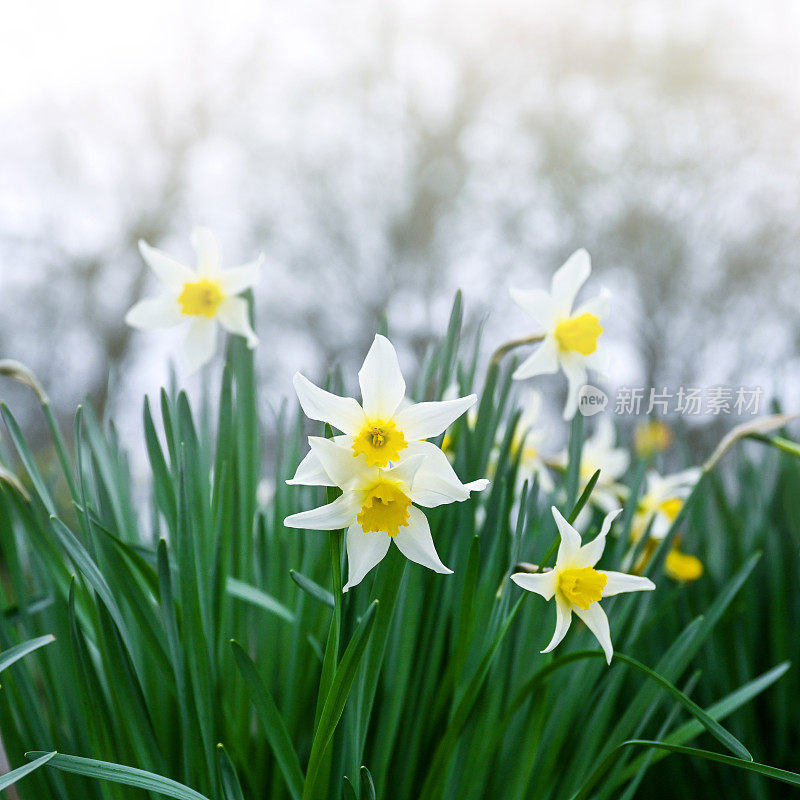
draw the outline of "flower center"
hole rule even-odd
[[[186,283],[181,294],[178,299],[183,314],[190,316],[204,316],[208,318],[213,318],[224,296],[218,283],[207,279],[202,279],[196,282]]]
[[[390,461],[396,461],[399,457],[400,452],[408,446],[402,431],[398,430],[395,423],[391,420],[372,420],[367,422],[352,443],[353,456],[364,455],[369,466],[385,467]]]
[[[397,535],[400,527],[408,526],[410,499],[399,487],[396,483],[384,480],[376,484],[368,490],[360,512],[357,516],[357,521],[365,532],[384,532],[393,537]]]
[[[602,591],[607,582],[607,576],[590,567],[568,568],[559,572],[558,581],[558,588],[563,597],[573,604],[584,610],[588,609],[592,603],[600,600],[602,596]]]
[[[560,349],[566,351],[575,351],[586,356],[594,352],[597,347],[597,340],[604,330],[599,323],[599,319],[595,314],[585,313],[578,316],[560,321],[555,330],[555,337]]]

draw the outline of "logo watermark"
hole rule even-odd
[[[580,413],[584,416],[592,416],[605,410],[608,404],[609,399],[605,392],[594,386],[587,384],[580,389],[578,396],[578,406]]]
[[[617,390],[612,408],[616,415],[697,416],[705,415],[712,416],[724,415],[753,416],[758,414],[763,392],[762,388],[757,386],[740,386],[736,387],[718,385],[706,387],[681,386],[674,390],[667,387],[657,388],[623,386]],[[587,383],[579,392],[578,407],[582,415],[591,416],[605,410],[609,405],[609,397],[600,389]]]

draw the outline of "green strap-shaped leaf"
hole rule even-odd
[[[226,589],[229,594],[239,599],[268,611],[290,623],[294,623],[295,615],[289,608],[267,593],[251,585],[232,577],[227,578]]]
[[[45,753],[45,754],[28,764],[10,771],[0,776],[0,790],[3,790],[50,761],[56,756],[56,752]]]
[[[35,638],[9,648],[0,654],[0,672],[2,671],[29,653],[45,645],[55,641],[55,637],[50,634]]]
[[[304,591],[312,597],[330,608],[334,608],[335,604],[334,594],[332,593],[301,573],[294,570],[290,570],[290,576],[295,583]]]
[[[706,710],[711,717],[717,720],[723,719],[765,690],[783,676],[790,666],[790,662],[783,662],[760,676],[749,682],[710,706]],[[663,737],[663,741],[668,744],[682,745],[697,736],[704,728],[698,720],[689,720],[677,728],[671,733]],[[620,783],[624,783],[638,772],[647,756],[643,755],[636,758],[625,771],[621,778]],[[651,764],[666,757],[667,753],[662,752],[653,754]]]
[[[359,666],[366,649],[378,604],[377,600],[372,602],[363,616],[337,668],[323,707],[315,733],[310,754],[306,782],[303,794],[303,800],[310,800],[313,795],[315,784],[325,751],[332,738],[342,714]]]
[[[143,770],[119,764],[52,752],[47,765],[63,771],[153,791],[178,800],[209,800],[209,798],[190,788],[171,779]],[[26,754],[26,757],[38,759],[44,755],[44,751],[33,751]]]
[[[231,641],[233,652],[238,667],[247,687],[251,701],[255,709],[284,778],[294,800],[299,800],[302,794],[304,778],[298,758],[283,719],[269,691],[262,681],[252,660],[236,641]]]
[[[735,767],[796,786],[800,787],[800,774],[758,763],[751,760],[745,760],[711,751],[671,744],[660,741],[634,739],[623,742],[607,754],[580,789],[572,796],[571,800],[583,800],[589,796],[593,788],[609,769],[613,763],[627,748],[634,747],[654,748],[673,753],[689,756],[693,756]]]
[[[244,800],[244,795],[235,769],[223,745],[221,743],[217,745],[217,759],[220,775],[220,780],[222,785],[224,800]]]

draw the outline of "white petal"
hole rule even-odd
[[[170,287],[176,289],[182,288],[185,283],[192,282],[198,279],[197,273],[187,266],[182,264],[165,253],[149,245],[143,240],[139,240],[139,250],[146,263],[161,282]]]
[[[125,321],[128,325],[140,329],[146,330],[172,327],[181,323],[185,319],[181,313],[179,304],[173,295],[163,295],[144,299],[134,305],[126,314]]]
[[[402,458],[388,469],[385,470],[385,474],[388,479],[398,481],[407,493],[411,493],[411,488],[415,480],[415,476],[426,461],[426,456],[405,450],[403,454]]]
[[[404,452],[409,456],[425,456],[423,461],[416,472],[411,487],[411,498],[416,504],[427,507],[434,507],[444,504],[463,501],[468,499],[470,491],[480,491],[488,485],[488,481],[482,480],[475,481],[468,485],[462,483],[442,450],[431,442],[414,442]]]
[[[362,397],[362,403],[365,414],[370,418],[391,419],[404,397],[406,385],[401,372],[396,352],[389,340],[380,335],[376,335],[373,343],[358,374]]]
[[[576,295],[591,273],[591,259],[586,249],[578,249],[569,258],[557,271],[553,276],[551,284],[551,293],[556,313],[559,317],[570,317]]]
[[[569,603],[563,600],[556,594],[555,600],[556,604],[556,627],[552,638],[549,644],[540,652],[545,653],[552,651],[564,638],[570,626],[572,609]]]
[[[309,443],[323,468],[336,485],[346,490],[356,488],[377,481],[380,474],[377,468],[367,466],[364,459],[356,457],[351,448],[322,437],[309,437]]]
[[[331,503],[313,509],[288,516],[284,521],[285,527],[319,530],[336,530],[346,528],[354,523],[361,506],[361,499],[357,492],[346,492]]]
[[[522,290],[511,287],[509,291],[512,299],[518,305],[546,330],[555,326],[555,317],[552,298],[545,290]]]
[[[541,595],[544,599],[550,601],[556,592],[557,578],[555,570],[549,570],[541,573],[515,573],[510,576],[511,580],[524,589]]]
[[[599,570],[600,573],[606,575],[608,579],[602,593],[604,597],[608,597],[623,593],[652,590],[656,588],[654,583],[648,578],[642,576],[630,575],[625,573]]]
[[[287,480],[286,483],[290,485],[327,486],[334,486],[334,483],[325,471],[318,457],[313,450],[306,455],[298,466],[293,478]]]
[[[388,551],[390,544],[390,537],[385,532],[375,532],[365,533],[359,524],[354,524],[348,530],[346,536],[346,544],[348,563],[348,580],[343,588],[344,592],[360,583],[369,571],[377,565],[384,557]]]
[[[258,339],[250,324],[248,302],[243,298],[233,296],[225,298],[219,306],[217,312],[216,317],[220,323],[229,333],[242,336],[247,340],[248,348],[253,349],[258,343]]]
[[[427,519],[424,513],[412,505],[409,509],[409,525],[400,528],[397,536],[393,537],[398,548],[407,558],[440,574],[449,574],[453,572],[442,563],[436,551]]]
[[[412,404],[404,408],[396,414],[395,421],[398,427],[403,433],[407,441],[422,440],[437,436],[442,433],[457,419],[477,402],[477,396],[473,394],[466,397],[445,401],[437,401]]]
[[[569,566],[575,558],[581,547],[581,538],[579,533],[575,529],[563,516],[555,506],[551,506],[551,510],[559,531],[561,539],[557,556],[557,566],[562,567]]]
[[[525,379],[544,374],[551,374],[557,372],[559,367],[558,354],[558,345],[553,335],[547,335],[537,348],[514,372],[513,378],[517,380]]]
[[[585,365],[581,356],[570,353],[560,353],[560,360],[562,368],[568,380],[568,388],[567,397],[563,413],[563,420],[571,420],[574,416],[578,409],[578,396],[581,389],[587,382],[587,375]]]
[[[202,226],[194,226],[191,236],[191,244],[197,256],[198,271],[207,274],[219,271],[221,261],[220,256],[219,244],[216,236],[210,229]]]
[[[257,259],[241,266],[221,271],[218,278],[225,294],[230,295],[236,295],[256,285],[261,277],[260,269],[264,262],[264,255],[260,253]]]
[[[307,417],[314,420],[328,422],[334,427],[346,433],[355,435],[359,432],[365,421],[364,412],[356,400],[352,398],[345,398],[335,395],[316,386],[298,372],[293,376],[293,384],[302,408]]]
[[[626,471],[630,462],[630,456],[628,452],[624,450],[616,448],[605,455],[605,462],[602,467],[602,476],[607,480],[615,480],[621,477]]]
[[[610,665],[613,653],[613,648],[611,640],[608,619],[605,613],[599,603],[595,602],[590,605],[588,609],[584,610],[576,606],[573,609],[576,614],[587,626],[597,639],[601,646],[606,656],[607,663]]]
[[[215,320],[202,317],[195,317],[190,324],[184,342],[184,357],[188,374],[193,374],[213,358],[217,347],[217,325]]]
[[[573,563],[575,567],[579,568],[588,566],[593,567],[601,558],[605,547],[607,535],[614,520],[622,512],[622,508],[617,508],[606,515],[603,521],[600,532],[594,540],[581,547]]]
[[[591,369],[595,372],[598,379],[607,380],[607,352],[603,342],[598,342],[596,350],[592,353],[584,357],[584,363],[587,369]]]
[[[608,316],[610,309],[611,292],[607,288],[603,287],[599,295],[587,301],[574,311],[573,316],[579,316],[585,313],[589,313],[594,315],[601,319]]]

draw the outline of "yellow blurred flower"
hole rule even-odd
[[[669,448],[673,440],[673,434],[671,428],[665,423],[659,420],[651,420],[639,425],[636,430],[634,438],[634,444],[637,455],[643,458],[648,458]]]
[[[703,563],[695,556],[680,551],[677,547],[673,547],[667,555],[664,566],[665,574],[674,580],[681,582],[687,582],[699,579],[703,574],[704,570]]]

